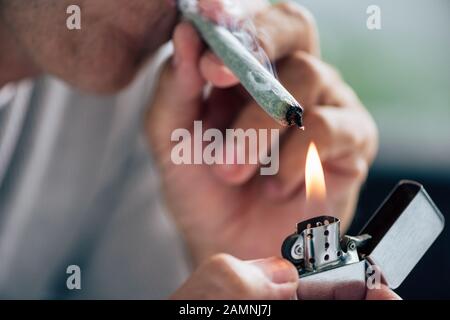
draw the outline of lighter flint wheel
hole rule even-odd
[[[298,264],[303,260],[301,259],[295,259],[292,255],[292,248],[293,246],[296,242],[299,236],[298,234],[293,234],[291,235],[285,239],[282,245],[282,257],[290,261],[294,264]]]

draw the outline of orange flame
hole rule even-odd
[[[307,154],[305,172],[306,195],[306,199],[309,200],[313,199],[317,200],[322,201],[326,199],[326,188],[324,174],[320,158],[315,144],[311,141]]]

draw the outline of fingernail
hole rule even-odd
[[[288,283],[292,283],[298,281],[298,274],[295,268],[292,264],[285,260],[280,258],[270,258],[267,259],[256,261],[253,264],[257,265],[270,280],[272,282],[278,284]]]
[[[212,53],[207,53],[207,59],[208,59],[213,63],[220,66],[223,66],[224,64],[220,58],[216,55]]]
[[[298,281],[298,276],[296,271],[294,272],[295,269],[292,264],[284,260],[279,260],[279,262],[277,262],[277,265],[274,270],[273,270],[271,279],[273,283],[279,284],[286,283],[294,282]]]

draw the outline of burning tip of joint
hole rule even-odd
[[[289,125],[293,125],[294,124],[298,126],[299,128],[303,128],[303,110],[301,107],[297,106],[290,106],[287,111],[286,114],[286,120]]]

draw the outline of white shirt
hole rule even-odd
[[[164,211],[160,202],[157,177],[143,133],[144,116],[159,66],[170,51],[165,47],[141,73],[131,86],[116,96],[102,97],[84,94],[53,78],[45,76],[34,81],[23,81],[14,88],[14,94],[4,101],[0,112],[0,298],[165,298],[180,285],[188,270],[181,241],[169,216]],[[66,286],[66,267],[77,264],[81,269],[81,290],[68,290]]]

